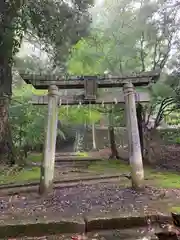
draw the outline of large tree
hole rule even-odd
[[[119,0],[117,1],[105,1],[104,6],[99,11],[97,21],[93,22],[94,26],[91,36],[79,42],[73,50],[72,56],[69,62],[69,68],[70,72],[81,73],[87,74],[91,72],[102,74],[106,70],[113,74],[126,74],[134,72],[148,71],[157,69],[163,72],[167,69],[171,58],[173,58],[178,66],[180,58],[172,57],[176,53],[180,43],[179,34],[179,16],[180,8],[179,4],[169,5],[167,1],[155,0],[157,1],[141,0],[134,1],[130,0]],[[161,114],[157,114],[157,119],[156,124],[160,121],[167,103],[164,99],[165,94],[161,94],[162,96],[158,101],[162,107],[160,110]],[[164,92],[164,83],[163,78],[161,78],[162,84],[152,88],[150,85],[150,89],[153,93],[156,88],[156,97],[155,101],[157,102],[157,88]],[[154,98],[152,104],[148,106],[150,109],[154,110]],[[171,97],[170,95],[166,95],[165,99]],[[172,66],[176,66],[174,62]],[[170,100],[168,103],[171,104]]]
[[[1,118],[0,123],[0,160],[7,158],[12,165],[15,159],[13,152],[13,146],[11,138],[10,127],[8,121],[8,107],[12,92],[12,72],[13,58],[19,49],[24,35],[32,38],[36,37],[42,41],[46,50],[50,52],[55,64],[65,63],[65,57],[67,56],[70,45],[77,43],[81,36],[86,36],[90,20],[88,12],[90,1],[74,0],[70,2],[66,1],[44,0],[35,1],[31,0],[27,1],[23,0],[18,0],[8,1],[2,0],[0,3],[0,114]]]

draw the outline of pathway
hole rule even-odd
[[[160,190],[150,187],[145,188],[144,192],[134,192],[131,188],[122,186],[119,181],[116,183],[108,183],[88,185],[84,185],[80,184],[74,187],[59,189],[55,189],[48,197],[39,197],[37,193],[27,194],[23,194],[7,197],[9,196],[0,197],[0,222],[4,221],[20,219],[27,219],[31,218],[38,219],[53,219],[59,216],[64,217],[75,217],[89,215],[93,215],[97,216],[110,213],[111,214],[130,215],[137,215],[141,213],[150,213],[152,214],[162,212],[166,209],[167,211],[172,205],[180,203],[180,190]]]

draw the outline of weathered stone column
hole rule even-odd
[[[51,85],[48,90],[48,112],[47,127],[45,127],[45,138],[43,156],[41,168],[40,186],[39,189],[40,194],[43,194],[49,192],[52,188],[54,174],[55,156],[56,143],[57,131],[57,123],[58,117],[57,119],[58,113],[58,90],[57,86],[53,85]]]
[[[123,88],[124,94],[125,104],[125,108],[127,120],[128,141],[129,145],[129,159],[131,168],[132,186],[136,189],[141,188],[143,184],[144,176],[144,172],[143,167],[141,150],[139,134],[137,119],[136,109],[135,94],[134,88],[132,84],[133,83],[126,83]]]

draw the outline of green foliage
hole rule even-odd
[[[74,1],[74,5],[71,9],[65,1],[60,2],[49,0],[42,0],[40,1],[30,1],[23,5],[23,11],[25,22],[24,29],[30,31],[37,36],[43,43],[46,50],[51,52],[52,56],[56,63],[62,63],[61,68],[66,64],[65,58],[69,53],[69,47],[73,45],[67,66],[69,73],[77,75],[93,75],[102,74],[107,70],[114,74],[125,74],[131,72],[145,71],[158,68],[163,69],[166,65],[171,50],[175,43],[173,38],[177,34],[179,30],[174,19],[177,15],[176,11],[170,12],[165,8],[161,0],[152,2],[146,1],[141,2],[137,1],[137,8],[131,0],[122,0],[115,2],[109,2],[105,1],[104,6],[99,13],[97,22],[93,26],[90,37],[86,37],[89,24],[89,17],[87,13],[87,1]],[[68,107],[70,108],[62,107],[59,113],[59,119],[67,125],[74,124],[81,124],[85,123],[98,122],[100,118],[101,107],[93,107],[91,110],[87,107]],[[177,99],[177,94],[171,85],[166,84],[164,80],[151,87],[152,101],[153,110],[158,116],[159,122],[164,116],[165,110],[170,106],[174,107],[174,103],[166,101],[161,105],[165,98]],[[34,72],[44,71],[45,62],[41,62],[33,56],[33,59],[27,58],[25,62],[19,60],[15,62],[18,69],[22,65],[27,69]],[[116,124],[122,121],[123,115],[118,107],[114,107],[111,115],[112,121]],[[34,127],[39,126],[42,117],[44,113],[42,109],[35,111],[40,111],[40,115]],[[32,108],[27,105],[20,115],[28,115],[25,110]],[[53,69],[54,65],[50,62],[49,72]],[[106,113],[112,110],[104,108]],[[34,91],[35,94],[42,94],[38,91]],[[158,13],[159,19],[154,17]],[[85,36],[80,41],[80,36]],[[75,22],[75,18],[81,20]],[[31,110],[32,116],[34,115],[33,110]],[[77,7],[81,11],[76,11]]]
[[[36,42],[40,39],[43,44],[45,49],[50,52],[55,63],[63,63],[69,51],[69,47],[78,42],[80,38],[87,35],[89,30],[90,18],[88,10],[93,1],[89,0],[85,1],[75,0],[71,6],[65,1],[44,0],[36,1],[31,0],[27,1],[15,0],[2,3],[1,5],[0,12],[2,19],[0,26],[0,48],[1,56],[7,57],[10,59],[18,52],[24,35],[26,33],[32,41]]]
[[[43,142],[44,134],[44,123],[47,112],[46,108],[42,107],[34,106],[28,102],[31,100],[32,92],[30,87],[25,87],[18,90],[15,90],[11,105],[10,106],[10,120],[12,127],[13,138],[14,142],[17,147],[22,147],[26,145],[35,146],[35,145]]]
[[[172,11],[166,8],[166,4],[160,0],[151,2],[147,1],[135,1],[137,5],[131,0],[122,0],[118,1],[105,1],[103,6],[98,14],[98,19],[94,23],[94,27],[89,37],[83,39],[73,48],[71,57],[68,63],[68,69],[71,74],[103,74],[106,70],[113,74],[127,74],[133,72],[146,71],[158,69],[162,70],[166,67],[170,59],[170,52],[179,41],[178,34],[180,29],[177,26],[176,18],[178,15],[178,10],[176,8]],[[175,85],[167,84],[164,78],[168,77],[168,83],[172,82],[167,74],[161,74],[161,81],[149,87],[150,92],[152,96],[151,106],[145,108],[150,110],[150,114],[156,114],[157,118],[156,125],[158,125],[164,116],[167,109],[170,111],[175,107],[174,103],[179,102],[178,93],[180,91],[175,91],[174,86],[177,90],[177,80]],[[118,114],[114,111],[114,117]],[[158,13],[158,19],[156,16]]]
[[[88,107],[82,106],[68,106],[66,107],[60,108],[59,113],[59,120],[66,124],[68,123],[69,124],[85,124],[85,123],[89,124],[93,122],[95,123],[100,120],[101,116],[99,112],[95,109],[87,106]]]
[[[166,123],[170,125],[179,125],[180,123],[180,112],[179,111],[175,111],[171,113],[167,116],[165,118]]]
[[[81,75],[96,75],[101,73],[102,74],[105,69],[104,67],[104,70],[102,66],[103,58],[103,53],[98,51],[97,47],[92,45],[89,39],[81,39],[73,48],[71,54],[70,59],[68,63],[68,70],[70,74]]]
[[[160,81],[156,83],[157,84],[152,85],[152,90],[151,88],[152,92],[151,90],[152,97],[156,98],[157,99],[161,100],[167,97],[168,95],[168,97],[172,96],[173,98],[174,94],[173,89],[169,86],[164,83],[165,82]]]
[[[158,130],[160,134],[161,137],[166,144],[178,144],[180,143],[179,139],[180,141],[179,134],[179,129],[173,128],[175,129],[160,129]]]
[[[44,140],[44,130],[46,122],[47,110],[47,106],[35,106],[29,103],[33,94],[41,95],[44,94],[44,91],[34,90],[30,85],[26,85],[22,88],[15,88],[12,100],[10,107],[10,120],[12,127],[13,140],[16,146],[21,148],[27,145],[34,147],[38,144],[42,144]],[[67,135],[71,134],[69,132],[70,130],[72,133],[72,125],[90,124],[90,123],[99,121],[100,117],[101,117],[99,111],[90,107],[76,107],[78,106],[72,107],[69,106],[65,107],[60,108],[58,117],[62,125],[62,129],[58,129],[58,135],[65,139]]]
[[[35,106],[30,103],[30,101],[32,97],[33,92],[33,88],[31,86],[25,85],[23,88],[15,89],[10,107],[10,120],[12,127],[13,140],[15,145],[15,146],[20,147],[20,148],[25,146],[28,145],[32,147],[36,146],[36,144],[42,144],[44,141],[44,134],[45,126],[47,119],[47,106]],[[59,135],[63,138],[65,138],[64,134],[59,128],[58,131],[58,135]],[[40,90],[40,94],[42,94],[41,92]],[[35,91],[38,92],[38,90]]]
[[[26,6],[28,13],[29,11],[30,21],[29,29],[33,32],[43,41],[45,45],[45,49],[49,52],[53,59],[56,64],[61,64],[65,65],[67,56],[69,52],[69,47],[78,42],[80,38],[87,35],[90,22],[89,14],[87,11],[92,1],[81,1],[77,0],[73,1],[73,6],[71,6],[65,1],[42,0],[37,2],[35,1],[29,1]]]
[[[175,140],[176,145],[177,144],[180,144],[180,137],[177,137]]]
[[[79,74],[92,72],[95,74],[104,72],[106,69],[115,74],[132,72],[145,71],[153,69],[164,68],[168,58],[170,50],[174,44],[173,37],[179,30],[176,26],[175,17],[178,11],[170,12],[162,5],[164,4],[160,1],[149,2],[145,1],[140,3],[138,8],[133,5],[134,1],[121,0],[119,1],[115,1],[105,2],[103,7],[98,15],[98,19],[89,37],[80,41],[72,51],[72,57],[69,63],[69,72],[79,71]],[[168,17],[168,24],[164,16],[165,13]],[[159,19],[154,17],[158,13]]]

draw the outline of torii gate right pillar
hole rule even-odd
[[[143,164],[142,159],[142,155],[141,150],[139,133],[138,126],[136,110],[136,106],[135,95],[134,87],[132,83],[126,83],[123,88],[124,93],[125,105],[126,117],[128,136],[129,154],[129,158],[131,169],[132,188],[138,189],[142,187],[143,186],[144,174]]]

